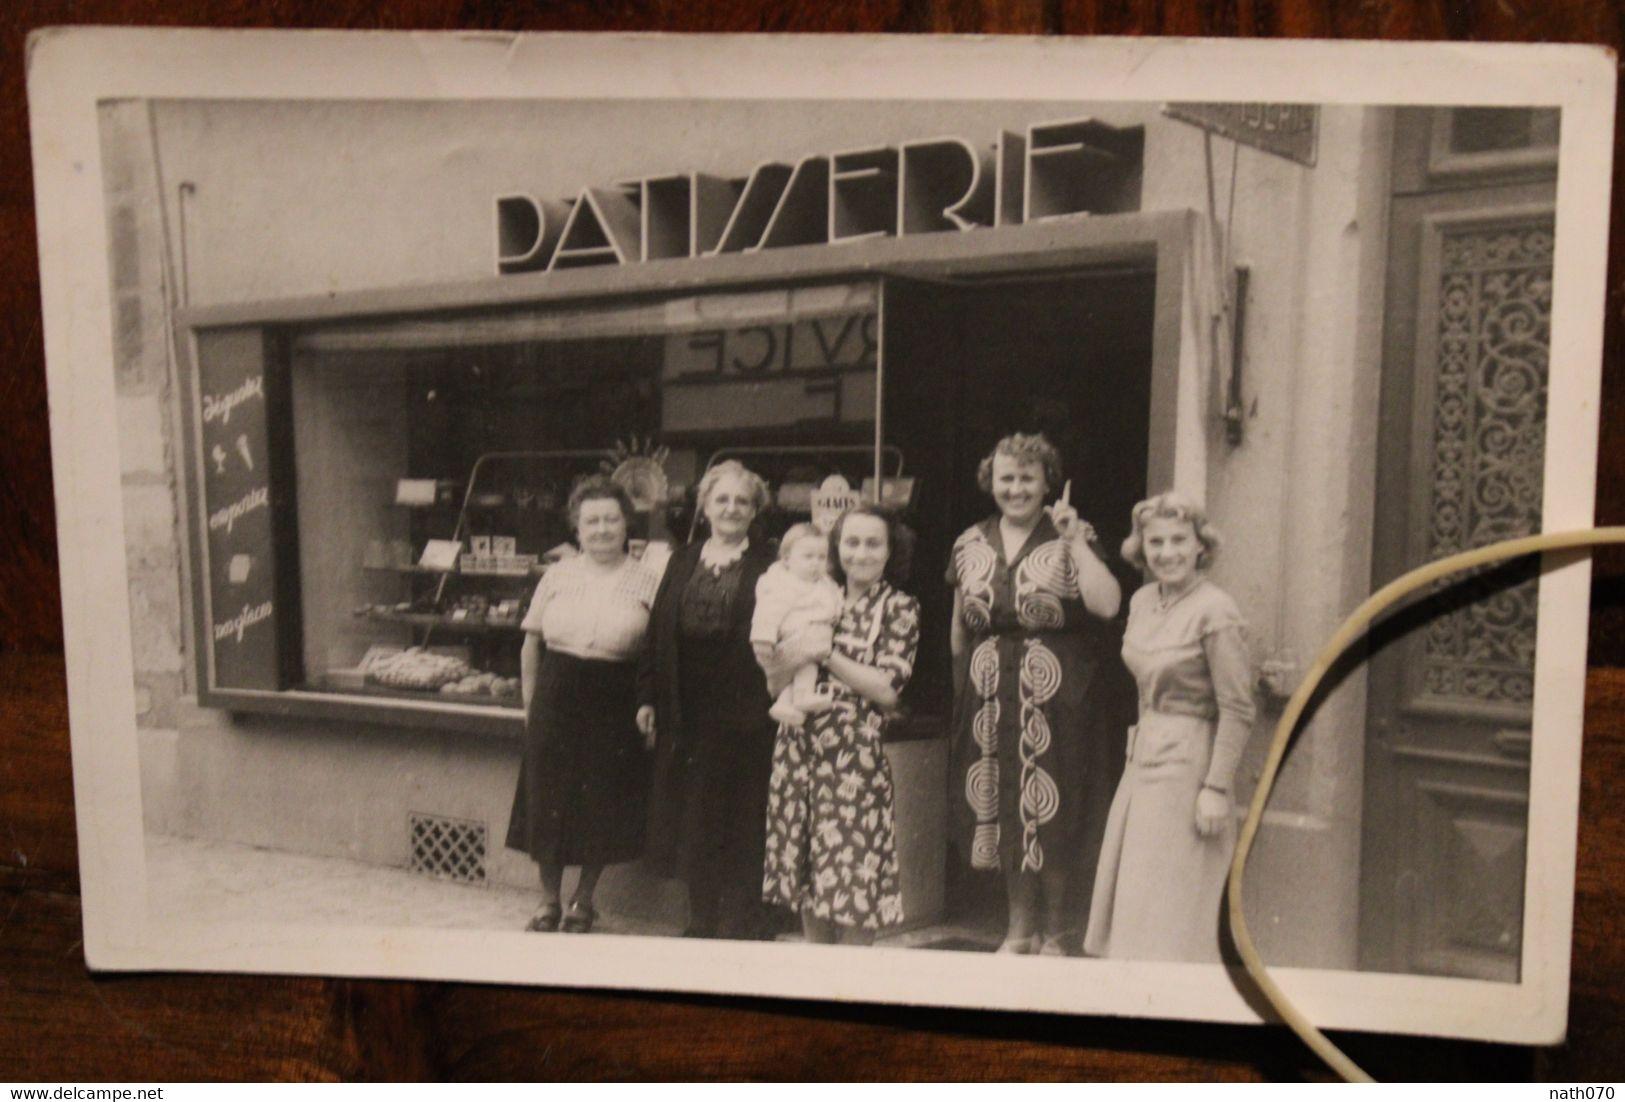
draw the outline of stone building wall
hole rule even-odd
[[[182,595],[184,565],[178,525],[175,423],[173,417],[173,375],[165,298],[172,283],[166,262],[163,216],[147,103],[117,100],[101,105],[102,151],[110,248],[113,359],[116,376],[119,448],[144,814],[149,830],[173,826],[177,799],[174,781],[178,699],[191,690]]]

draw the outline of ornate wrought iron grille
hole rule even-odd
[[[409,870],[436,877],[470,883],[486,883],[487,826],[484,822],[416,813],[409,813],[410,853]]]

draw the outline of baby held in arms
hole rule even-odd
[[[750,637],[752,644],[774,646],[812,626],[833,627],[842,612],[843,598],[840,589],[827,573],[828,537],[809,523],[797,523],[787,530],[780,543],[779,560],[765,571],[758,582]],[[798,728],[809,713],[828,709],[832,701],[818,689],[818,663],[810,662],[798,668],[769,711],[773,719]]]

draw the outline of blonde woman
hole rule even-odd
[[[1236,837],[1233,797],[1234,777],[1253,722],[1252,675],[1242,617],[1233,599],[1205,577],[1221,542],[1200,504],[1181,493],[1167,492],[1136,505],[1122,555],[1146,571],[1151,580],[1131,597],[1122,657],[1139,685],[1140,721],[1130,734],[1126,768],[1112,805],[1097,873],[1085,948],[1092,955],[1141,960],[1219,961],[1220,903]]]

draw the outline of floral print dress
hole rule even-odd
[[[881,740],[887,720],[883,711],[825,672],[835,702],[830,710],[812,715],[800,729],[781,725],[775,745],[769,791],[763,898],[840,925],[875,930],[899,924],[903,916],[895,843],[892,775]],[[919,638],[919,602],[882,581],[844,610],[835,630],[834,649],[854,662],[886,671],[899,692],[912,675]]]

